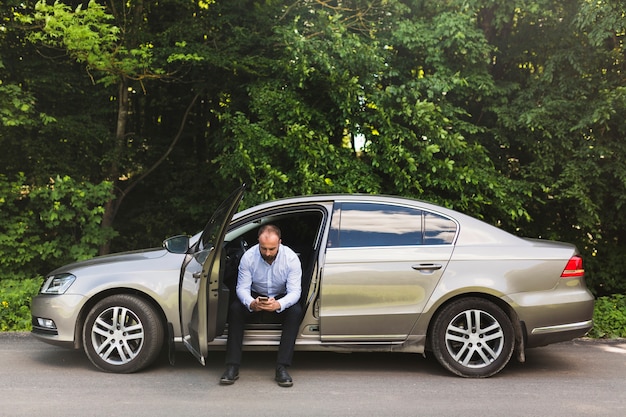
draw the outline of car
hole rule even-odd
[[[282,229],[283,243],[293,249],[301,259],[303,315],[296,344],[296,351],[386,351],[434,355],[444,368],[461,377],[488,377],[499,373],[514,357],[523,363],[526,349],[582,337],[592,328],[594,298],[586,286],[582,258],[574,245],[553,241],[521,238],[465,214],[427,202],[395,196],[373,195],[315,195],[278,199],[236,213],[246,186],[233,192],[216,211],[203,231],[191,237],[182,235],[166,239],[161,248],[102,256],[61,267],[46,276],[38,295],[32,300],[32,335],[45,342],[83,350],[95,367],[105,372],[128,373],[139,371],[153,363],[161,353],[188,350],[204,365],[211,352],[226,348],[228,307],[234,298],[238,262],[242,254],[256,241],[258,227],[271,222]],[[280,324],[266,316],[246,327],[244,350],[276,350],[280,339]]]

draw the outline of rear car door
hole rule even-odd
[[[223,284],[223,245],[226,229],[236,211],[243,196],[246,185],[242,185],[225,200],[215,212],[207,224],[198,242],[190,249],[182,269],[179,285],[179,309],[183,342],[187,349],[204,365],[208,350],[208,343],[220,334],[225,325],[228,306],[228,290]]]
[[[452,253],[458,226],[452,219],[414,207],[374,202],[337,202],[334,207],[322,278],[320,312],[320,330],[323,342],[375,342],[402,341],[407,337],[446,268]]]

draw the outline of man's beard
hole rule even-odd
[[[270,264],[275,260],[277,255],[271,255],[267,256],[262,254],[262,258],[268,263]]]
[[[263,260],[269,264],[270,264],[276,260],[276,256],[278,256],[278,252],[277,252],[273,255],[265,255],[261,253],[261,258],[262,256]]]

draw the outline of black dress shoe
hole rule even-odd
[[[225,385],[232,385],[239,377],[239,367],[235,365],[228,365],[227,368],[223,374],[220,379],[220,384]]]
[[[275,379],[280,387],[290,387],[293,385],[293,381],[291,377],[284,366],[280,365],[276,368],[276,374]]]

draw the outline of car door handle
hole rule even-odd
[[[424,271],[433,271],[438,270],[442,268],[442,264],[428,263],[423,263],[419,264],[412,265],[413,270]]]

